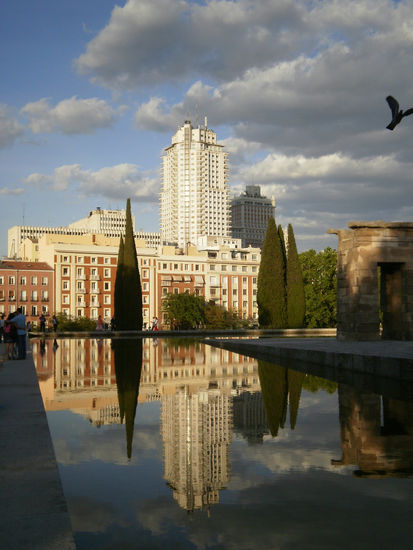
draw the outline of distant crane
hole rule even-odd
[[[413,107],[403,112],[403,110],[400,110],[398,101],[393,97],[389,95],[385,98],[391,110],[392,114],[392,120],[390,124],[386,128],[393,131],[395,127],[401,122],[402,118],[413,114]]]

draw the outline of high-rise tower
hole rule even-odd
[[[208,128],[206,118],[205,125],[194,129],[189,120],[172,136],[172,144],[166,149],[162,159],[162,185],[160,214],[161,218],[161,240],[166,243],[174,243],[183,248],[188,242],[196,244],[199,236],[230,236],[230,208],[229,204],[227,154],[217,142],[216,132]]]

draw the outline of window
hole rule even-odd
[[[178,270],[178,264],[174,264],[174,270]]]
[[[62,297],[62,303],[64,304],[68,304],[69,302],[69,295],[67,294],[63,294]]]
[[[110,317],[111,311],[110,309],[104,309],[104,316],[106,317]]]
[[[142,273],[142,277],[144,278],[148,278],[148,270],[146,269],[144,269]]]
[[[110,304],[111,302],[111,296],[109,295],[104,295],[104,304]]]
[[[84,261],[84,257],[82,256],[78,256],[77,259],[77,263],[83,263]]]
[[[20,285],[25,285],[27,284],[26,279],[26,278],[27,277],[24,276],[20,277]]]
[[[62,281],[62,289],[65,290],[69,290],[69,281]]]
[[[210,269],[211,271],[214,270],[215,272],[215,265],[213,264],[210,265]]]
[[[46,305],[42,305],[42,313],[44,314],[48,314],[48,306]]]
[[[48,301],[49,299],[48,295],[48,291],[46,290],[47,291],[42,291],[42,301]]]
[[[144,291],[148,291],[148,284],[149,283],[145,282],[143,283],[142,284],[142,290]]]
[[[4,277],[2,276],[0,276],[0,284],[3,285],[4,283]]]
[[[36,290],[34,290],[33,292],[32,290],[31,296],[31,300],[33,301],[37,301],[38,299],[38,294]]]
[[[104,263],[106,264],[110,264],[110,259],[109,257],[105,257],[104,259]]]
[[[227,270],[227,266],[226,265],[222,265],[221,267],[221,271],[226,271]]]
[[[255,266],[253,266],[252,269],[253,272],[257,272],[257,267]]]
[[[91,257],[91,263],[93,264],[97,264],[97,257]]]
[[[213,285],[217,285],[217,277],[215,276],[210,276],[210,284]]]
[[[91,292],[96,292],[97,288],[97,284],[96,281],[92,281],[91,284]]]
[[[233,265],[232,267],[232,271],[237,271],[238,267],[239,266]]]
[[[69,267],[63,267],[62,270],[62,276],[69,276]],[[37,280],[36,283],[37,285]]]
[[[167,295],[168,291],[168,288],[164,287],[162,289],[162,294],[163,296]]]
[[[167,269],[167,264],[165,263],[162,264],[162,269]]]
[[[173,290],[174,294],[179,294],[179,288],[174,288]]]
[[[15,283],[15,277],[13,276],[9,276],[8,279],[10,285],[14,285]]]
[[[33,316],[37,316],[37,307],[36,305],[32,305],[31,310],[31,315]]]
[[[31,279],[31,285],[37,285],[38,282],[37,277],[38,276],[32,276]]]
[[[111,272],[110,268],[105,268],[104,271],[104,277],[106,278],[110,278],[111,274]]]
[[[69,257],[67,256],[63,256],[62,259],[62,261],[66,263],[69,262]]]
[[[242,266],[242,271],[245,272],[247,271],[247,266]]]
[[[41,283],[43,286],[47,286],[48,284],[48,277],[42,277],[41,279]]]

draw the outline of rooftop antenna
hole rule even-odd
[[[195,123],[196,127],[199,127],[199,113],[198,104],[196,104],[195,107]]]

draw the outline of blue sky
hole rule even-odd
[[[81,218],[96,206],[122,208],[130,195],[138,229],[159,230],[158,202],[160,157],[176,128],[188,117],[202,121],[205,116],[230,154],[230,190],[238,194],[246,184],[260,184],[265,195],[277,198],[276,223],[293,223],[299,250],[336,245],[336,237],[325,235],[329,227],[345,227],[349,220],[412,220],[412,151],[413,117],[404,119],[393,133],[385,129],[391,118],[385,97],[394,94],[404,109],[413,106],[413,3],[365,0],[351,1],[250,0],[193,2],[184,0],[123,0],[117,4],[109,0],[4,1],[0,8],[0,66],[2,78],[0,93],[0,255],[7,254],[7,229],[16,224],[64,225]]]

